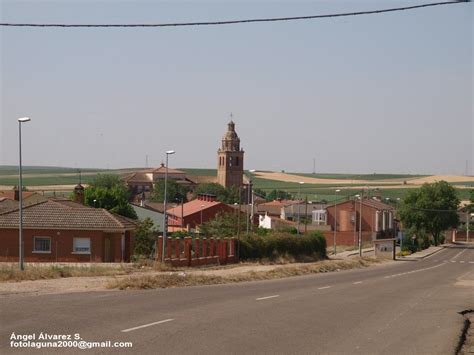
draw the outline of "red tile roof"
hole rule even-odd
[[[167,210],[167,213],[180,218],[184,215],[184,217],[194,214],[203,210],[203,211],[211,207],[219,205],[226,205],[218,201],[207,201],[196,199],[191,201],[184,204],[183,206],[179,205],[176,207]]]
[[[74,230],[98,230],[110,232],[115,231],[133,230],[137,228],[135,221],[129,219],[112,213],[104,209],[98,209],[78,204],[70,205],[72,204],[59,201],[48,200],[39,203],[24,207],[23,212],[23,224],[25,229],[51,229]],[[0,229],[11,228],[18,228],[19,224],[19,209],[11,211],[0,213]]]

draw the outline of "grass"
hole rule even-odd
[[[190,176],[194,176],[198,175],[199,176],[217,176],[217,170],[215,169],[210,169],[190,168],[178,168],[178,170],[180,170],[184,172],[188,175]]]
[[[380,261],[369,258],[360,258],[360,259],[337,261],[330,261],[326,260],[306,265],[279,267],[269,271],[253,272],[249,272],[227,276],[205,275],[199,275],[187,274],[184,272],[156,275],[144,275],[115,279],[108,283],[107,288],[124,290],[135,289],[149,289],[179,287],[222,284],[251,281],[256,281],[276,279],[287,277],[344,270],[366,267],[376,263],[380,263]]]
[[[118,268],[114,268],[94,265],[80,266],[26,266],[24,271],[20,271],[17,265],[11,265],[7,266],[0,266],[0,282],[15,281],[37,280],[46,279],[53,279],[69,277],[105,276],[124,275],[130,273],[132,269],[128,269],[123,267]]]

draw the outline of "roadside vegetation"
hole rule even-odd
[[[59,266],[55,265],[47,266],[34,266],[26,265],[24,271],[20,271],[17,265],[4,265],[0,266],[0,282],[15,281],[40,280],[45,279],[55,279],[69,277],[80,277],[103,276],[125,275],[130,273],[133,269],[133,267],[125,267],[115,268],[96,265],[72,266]]]
[[[251,281],[258,281],[276,279],[288,277],[339,271],[367,267],[374,264],[381,263],[380,260],[369,258],[361,258],[341,261],[330,261],[326,260],[304,265],[277,267],[268,271],[250,272],[230,274],[226,276],[191,274],[182,271],[156,275],[143,275],[120,278],[116,278],[108,283],[107,288],[112,289],[128,290],[135,289],[149,289],[179,287],[206,285],[224,284]]]

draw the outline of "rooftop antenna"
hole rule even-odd
[[[146,168],[148,168],[148,155],[146,155]]]
[[[81,170],[79,169],[77,170],[79,177],[79,185],[81,185],[82,181],[82,177]]]
[[[316,158],[313,158],[313,175],[317,174],[316,173]]]

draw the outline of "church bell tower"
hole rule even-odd
[[[222,139],[222,143],[221,147],[218,151],[218,183],[227,188],[232,187],[230,186],[242,187],[243,183],[243,178],[244,152],[240,147],[240,139],[235,130],[235,123],[231,120],[228,124],[228,129]]]

